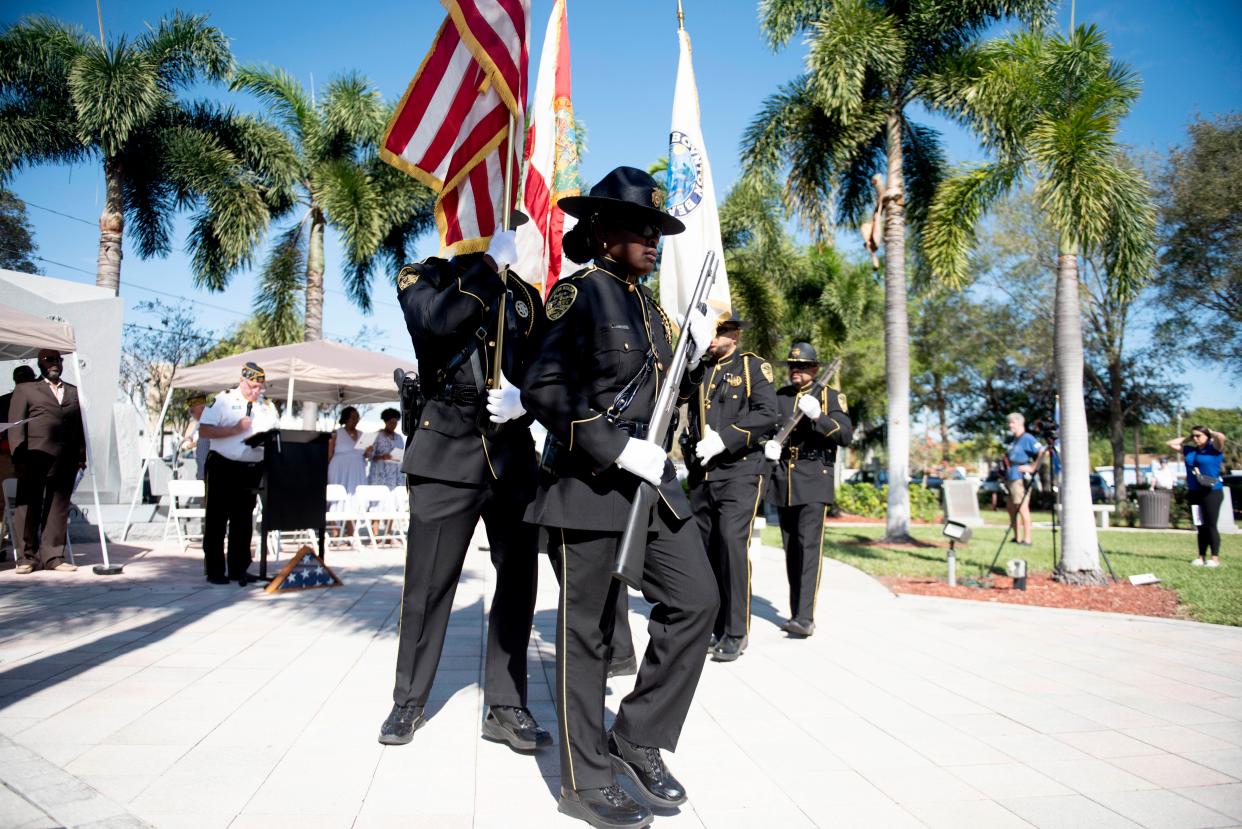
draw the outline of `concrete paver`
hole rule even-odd
[[[163,544],[119,549],[128,564],[122,577],[0,572],[0,742],[0,825],[32,827],[108,823],[165,827],[535,827],[580,825],[556,814],[559,762],[556,751],[528,757],[479,739],[482,656],[492,573],[485,551],[470,553],[425,725],[408,747],[381,747],[374,740],[390,702],[403,553],[394,547],[330,553],[345,587],[284,596],[204,584],[198,557]],[[678,750],[667,758],[692,795],[687,806],[656,821],[669,827],[1210,827],[1242,825],[1242,630],[1187,622],[893,595],[876,582],[839,562],[826,561],[815,637],[793,641],[780,632],[788,597],[781,551],[755,547],[751,647],[736,664],[708,663]],[[544,561],[529,659],[531,709],[552,731],[556,579]],[[646,603],[631,597],[631,624],[640,653],[646,641]],[[610,683],[609,719],[634,678],[618,678]]]

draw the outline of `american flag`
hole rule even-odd
[[[442,257],[485,250],[500,221],[506,155],[513,159],[516,178],[526,97],[529,31],[529,0],[442,0],[448,14],[396,110],[382,140],[380,154],[386,161],[412,175],[438,193],[435,209]],[[511,142],[508,129],[511,117],[516,124]]]

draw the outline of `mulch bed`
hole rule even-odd
[[[999,576],[981,579],[978,586],[959,583],[957,587],[949,587],[945,582],[927,578],[881,577],[880,581],[895,593],[936,596],[971,600],[1122,613],[1159,617],[1179,617],[1177,593],[1158,585],[1133,586],[1128,581],[1097,587],[1070,586],[1053,581],[1050,573],[1036,573],[1028,577],[1026,591],[1012,589],[1012,579]]]

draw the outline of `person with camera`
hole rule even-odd
[[[1183,454],[1187,475],[1188,497],[1197,531],[1198,557],[1191,562],[1195,566],[1219,567],[1220,540],[1218,521],[1224,495],[1222,478],[1223,452],[1226,439],[1223,433],[1213,431],[1202,425],[1196,425],[1191,431],[1189,440],[1181,436],[1167,442],[1170,448]],[[1206,558],[1210,549],[1211,559]]]
[[[1036,463],[1043,448],[1034,435],[1026,431],[1024,415],[1015,412],[1007,415],[1006,422],[1012,438],[1006,450],[1006,483],[1008,494],[1008,510],[1014,534],[1013,541],[1020,545],[1033,546],[1028,476],[1033,476],[1036,470]]]
[[[717,582],[721,602],[710,645],[713,661],[730,662],[738,659],[747,646],[750,623],[751,570],[749,549],[752,526],[762,496],[767,464],[762,451],[763,438],[779,420],[772,364],[754,353],[738,351],[740,333],[750,324],[735,317],[720,321],[704,359],[704,377],[689,405],[689,427],[682,437],[683,454],[688,466],[691,505]]]
[[[456,589],[472,534],[481,517],[486,527],[497,582],[488,621],[482,736],[522,751],[552,746],[552,736],[537,723],[527,706],[527,651],[533,619],[537,581],[537,530],[522,517],[534,493],[537,464],[530,424],[517,387],[537,350],[545,324],[542,302],[533,288],[505,267],[516,259],[516,233],[510,229],[493,234],[486,254],[463,254],[448,260],[434,257],[402,268],[398,277],[398,297],[419,363],[419,406],[401,468],[409,480],[410,516],[392,709],[380,728],[380,744],[405,745],[425,722],[424,713],[443,648]]]

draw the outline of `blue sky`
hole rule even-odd
[[[1099,24],[1113,42],[1116,56],[1141,74],[1145,91],[1124,125],[1123,139],[1139,150],[1162,154],[1184,140],[1186,123],[1197,114],[1208,117],[1242,107],[1242,5],[1234,0],[1194,0],[1172,3],[1155,0],[1079,0],[1077,21]],[[675,0],[569,0],[575,111],[589,133],[582,174],[591,183],[619,163],[644,167],[666,151],[673,83],[677,57]],[[321,85],[343,70],[358,70],[369,77],[387,99],[401,95],[444,14],[435,0],[416,0],[399,5],[279,0],[181,5],[188,12],[210,11],[211,21],[229,36],[238,61],[278,64],[306,82]],[[692,38],[705,135],[719,195],[724,195],[738,174],[737,148],[742,133],[765,97],[799,72],[804,52],[798,44],[774,55],[759,37],[755,0],[683,0]],[[26,201],[79,219],[30,208],[40,255],[59,264],[39,263],[50,276],[93,283],[103,182],[97,165],[31,168],[17,175],[10,186]],[[128,241],[121,282],[129,322],[151,323],[131,308],[138,302],[172,294],[194,301],[201,325],[221,332],[244,317],[251,304],[255,274],[240,273],[226,291],[212,295],[195,289],[180,250],[165,259],[139,260]],[[328,338],[351,338],[365,325],[383,332],[366,345],[399,354],[412,354],[392,291],[377,283],[375,311],[369,318],[355,311],[339,287],[340,251],[329,233],[325,327]],[[178,6],[163,2],[102,0],[104,24],[108,34],[134,33]],[[93,1],[6,4],[0,23],[11,23],[19,13],[42,13],[81,24],[90,34],[98,31]],[[1193,387],[1189,405],[1237,406],[1240,396],[1204,371],[1186,377]],[[927,121],[942,130],[949,159],[959,163],[979,158],[979,150],[970,135],[933,117]],[[552,0],[533,0],[532,61],[536,61]],[[206,92],[254,111],[253,101],[216,90]],[[427,238],[419,255],[434,254],[435,241]]]

